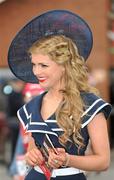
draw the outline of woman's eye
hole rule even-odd
[[[40,66],[45,67],[49,67],[47,65],[43,64]]]
[[[33,68],[34,65],[35,67],[35,64],[33,63],[31,63]]]
[[[47,67],[49,66],[45,64],[41,64],[37,65],[33,63],[32,62],[32,67],[38,66],[39,67]]]

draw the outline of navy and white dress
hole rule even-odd
[[[46,92],[44,92],[44,93],[36,97],[28,103],[23,106],[19,109],[17,113],[18,117],[22,124],[24,128],[27,132],[31,132],[34,139],[36,143],[42,146],[43,141],[46,133],[48,135],[52,141],[55,147],[64,147],[59,143],[58,139],[59,135],[64,132],[63,131],[57,124],[57,122],[55,118],[55,114],[51,115],[48,119],[44,121],[41,115],[41,107],[43,96],[44,96]],[[111,105],[92,93],[89,93],[81,92],[81,96],[85,104],[85,111],[82,116],[82,123],[81,134],[84,140],[84,142],[85,146],[79,150],[78,149],[76,145],[75,145],[70,141],[67,142],[66,148],[66,152],[73,155],[84,155],[88,144],[89,138],[89,136],[87,128],[88,123],[100,112],[104,113],[106,119],[108,118],[111,111]],[[86,180],[86,178],[84,174],[81,170],[71,167],[67,167],[65,168],[61,168],[53,170],[52,177],[51,179],[62,180]],[[45,180],[45,176],[44,175],[39,167],[34,167],[28,174],[25,179],[28,180],[34,180],[38,179],[41,180]]]

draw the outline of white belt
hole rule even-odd
[[[83,171],[79,169],[71,167],[67,168],[54,169],[52,172],[52,176],[50,177],[63,176],[72,175],[82,173]],[[39,166],[35,166],[34,169],[38,172],[43,174],[43,172],[40,168]]]

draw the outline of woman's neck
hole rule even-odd
[[[53,88],[48,89],[48,93],[46,94],[48,98],[49,97],[58,99],[62,99],[63,97],[62,89],[63,90],[64,89],[64,85],[62,84],[60,84],[55,87],[51,87]]]
[[[63,98],[62,92],[60,90],[54,89],[55,90],[50,89],[50,91],[49,89],[46,95],[47,98],[54,98],[58,99],[58,100]]]

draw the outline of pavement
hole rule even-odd
[[[111,152],[111,164],[108,170],[103,172],[98,173],[96,172],[92,173],[88,173],[88,178],[86,179],[91,180],[113,180],[114,178],[114,148]],[[8,174],[8,172],[5,165],[0,164],[0,180],[12,180],[12,179]]]
[[[0,180],[12,180],[12,179],[8,174],[5,166],[1,165],[0,166]]]

